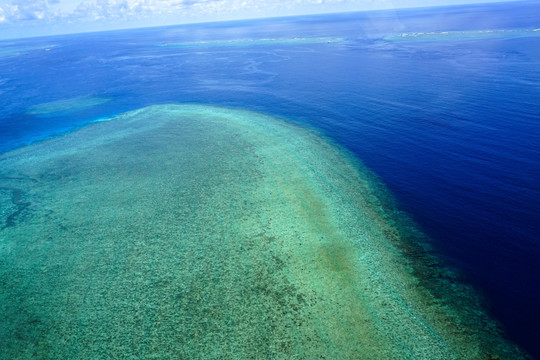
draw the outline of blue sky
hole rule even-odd
[[[226,20],[307,14],[384,9],[486,2],[493,2],[493,0],[292,0],[285,1],[278,0],[0,0],[0,38],[9,38],[126,28]]]

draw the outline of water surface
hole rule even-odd
[[[472,284],[483,297],[492,317],[501,322],[508,336],[539,358],[540,307],[539,266],[540,159],[540,103],[540,38],[536,36],[512,36],[516,31],[540,29],[540,9],[535,1],[500,4],[326,15],[206,24],[3,41],[0,46],[0,152],[4,152],[75,130],[89,123],[154,104],[198,103],[252,110],[314,127],[352,152],[387,185],[398,200],[399,208],[413,217],[428,237],[436,256],[462,275],[454,281]],[[29,208],[21,192],[0,191],[3,217]],[[391,38],[405,34],[436,34],[421,41],[395,41]],[[206,43],[214,46],[167,47],[162,44]],[[50,111],[46,114],[31,114],[28,110],[44,104]],[[81,106],[81,99],[108,99],[88,106]],[[284,43],[284,39],[316,39],[310,42]],[[1,242],[9,243],[5,232],[0,233]],[[342,41],[314,41],[329,38]],[[483,34],[496,33],[491,39]]]

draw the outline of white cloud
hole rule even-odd
[[[165,14],[175,14],[187,16],[196,14],[201,15],[222,15],[237,12],[245,13],[251,11],[262,13],[266,11],[290,8],[291,4],[315,6],[326,3],[339,3],[343,0],[297,0],[293,1],[267,0],[0,0],[0,22],[10,22],[14,23],[27,21],[44,22],[66,22],[70,23],[80,21],[133,20]]]
[[[5,3],[0,2],[0,22],[20,22],[37,20],[38,21],[49,20],[57,17],[58,15],[57,10],[52,5],[56,4],[59,0],[54,0],[50,1],[46,0],[18,0]]]
[[[174,13],[184,12],[195,6],[203,4],[213,3],[212,1],[176,0],[83,0],[69,16],[72,20],[83,19],[88,19],[101,20],[108,19],[113,20],[117,19],[124,20],[128,20]],[[225,0],[221,2],[228,2]]]

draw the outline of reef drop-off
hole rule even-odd
[[[346,152],[314,132],[261,113],[194,104],[149,106],[78,130],[70,134],[7,153],[0,157],[0,197],[2,214],[0,235],[1,317],[2,358],[78,358],[293,359],[468,359],[498,356],[521,358],[519,351],[499,337],[496,326],[476,308],[454,308],[428,290],[399,245],[400,232],[383,205],[372,177]]]

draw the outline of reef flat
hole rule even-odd
[[[37,115],[64,114],[72,113],[103,104],[109,102],[111,99],[88,96],[79,97],[61,100],[35,105],[28,108],[27,113],[31,115]]]
[[[412,42],[447,41],[459,41],[485,39],[495,39],[510,38],[531,37],[540,36],[540,28],[535,28],[533,29],[506,29],[484,30],[456,31],[430,32],[414,32],[389,35],[384,37],[382,40],[398,42]]]
[[[317,44],[328,43],[336,43],[345,41],[345,38],[331,37],[299,37],[295,38],[274,38],[252,39],[215,40],[175,43],[168,43],[162,44],[159,46],[172,48],[213,47],[236,47],[281,45],[279,46],[288,45]]]
[[[68,135],[7,153],[0,157],[0,280],[0,317],[1,359],[46,358],[50,359],[137,358],[228,359],[446,359],[522,358],[520,351],[501,337],[497,328],[473,303],[456,306],[430,292],[413,263],[405,258],[398,222],[393,221],[371,175],[343,150],[312,131],[266,115],[242,110],[190,104],[151,106],[96,123]],[[453,293],[456,284],[447,284]]]
[[[53,48],[57,47],[57,45],[51,44],[46,45],[30,46],[18,46],[13,43],[9,42],[0,41],[0,58],[5,57],[14,57],[18,56],[34,51],[49,51]]]

